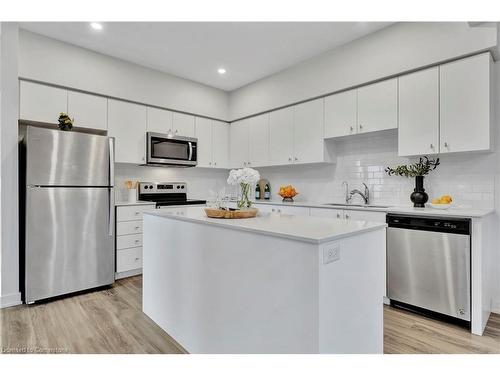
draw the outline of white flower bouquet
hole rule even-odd
[[[238,198],[237,205],[239,209],[251,207],[251,202],[249,198],[249,194],[251,190],[260,179],[260,175],[258,171],[254,169],[250,168],[244,168],[234,170],[236,169],[231,170],[228,178],[227,183],[231,185],[239,185],[241,188],[241,196]]]

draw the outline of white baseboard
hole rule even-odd
[[[129,277],[138,275],[142,274],[142,268],[138,268],[140,269],[136,269],[117,273],[115,273],[115,278],[116,280]]]
[[[0,297],[0,308],[4,308],[18,305],[22,304],[21,297],[21,293],[17,292],[19,293],[14,293],[1,296]]]
[[[494,300],[492,301],[491,312],[493,313],[500,314],[500,300]]]

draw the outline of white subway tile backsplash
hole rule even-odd
[[[397,135],[393,132],[385,132],[378,134],[366,134],[342,139],[335,142],[338,163],[330,165],[296,166],[289,168],[260,168],[261,175],[269,180],[272,186],[274,198],[278,198],[276,192],[280,185],[292,184],[299,189],[300,195],[295,199],[325,202],[344,202],[344,192],[341,184],[344,180],[348,182],[350,189],[361,188],[363,181],[369,185],[372,203],[402,205],[412,205],[409,197],[414,188],[414,180],[395,176],[388,176],[385,172],[386,167],[415,162],[418,158],[399,157],[397,153]],[[431,199],[446,194],[453,195],[455,205],[473,208],[493,208],[495,188],[495,161],[490,154],[478,154],[465,155],[461,154],[440,156],[441,165],[424,178],[425,188]]]

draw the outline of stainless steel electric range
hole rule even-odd
[[[184,182],[140,182],[138,190],[138,199],[142,201],[150,201],[156,203],[156,208],[159,209],[170,206],[179,205],[201,205],[206,204],[206,200],[188,199],[187,196],[187,184]]]

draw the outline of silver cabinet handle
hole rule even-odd
[[[135,229],[135,230],[139,230],[140,228],[140,226],[136,226]]]
[[[247,165],[251,165],[251,164],[250,160],[248,163],[247,161]]]
[[[247,165],[246,162],[243,162],[243,165],[246,166]]]
[[[280,213],[281,213],[281,209],[276,210]]]
[[[212,162],[209,162],[209,165],[212,165]]]
[[[276,209],[272,208],[272,212],[275,212],[275,210]]]
[[[217,162],[214,162],[214,165],[217,165]]]
[[[340,213],[337,213],[336,217],[337,215],[337,218],[340,218]]]
[[[448,148],[448,146],[447,142],[444,142],[444,147]]]
[[[298,158],[296,157],[294,157],[294,161],[298,161]]]
[[[139,243],[141,241],[137,239],[136,238],[135,243]]]
[[[179,133],[178,132],[177,128],[175,131],[175,134]]]
[[[135,216],[139,216],[140,214],[140,212],[135,212]]]
[[[172,129],[168,129],[168,132],[166,133],[172,133]]]
[[[291,156],[287,159],[290,161],[292,161],[292,157]]]
[[[346,219],[350,219],[350,215],[347,214],[345,215]]]
[[[434,146],[431,142],[430,147],[432,150],[434,147]]]
[[[135,260],[136,261],[140,260],[140,258],[136,257]]]
[[[351,132],[353,132],[354,129],[353,126],[351,126],[349,127]]]
[[[360,130],[363,129],[363,126],[360,122],[359,127]]]

